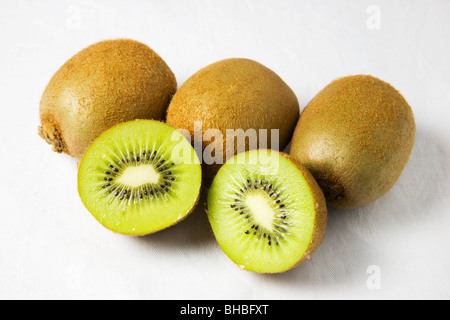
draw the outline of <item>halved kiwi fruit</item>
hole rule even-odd
[[[208,217],[215,236],[222,249],[232,261],[246,270],[264,273],[273,273],[282,272],[292,268],[309,258],[323,240],[326,228],[327,214],[324,195],[310,173],[300,164],[285,154],[270,150],[255,150],[241,153],[230,159],[221,167],[213,181],[208,194]]]
[[[165,228],[185,218],[194,208],[199,198],[201,183],[201,168],[198,157],[190,144],[182,135],[169,125],[153,120],[137,120],[116,125],[97,138],[84,155],[79,165],[78,180],[78,191],[84,205],[99,222],[110,230],[126,235],[145,235]]]

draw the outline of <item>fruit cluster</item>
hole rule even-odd
[[[277,273],[290,269],[310,258],[324,238],[327,220],[327,205],[342,208],[356,208],[371,203],[382,196],[395,184],[407,162],[414,144],[415,126],[412,110],[400,93],[387,83],[369,75],[348,76],[334,81],[317,94],[301,113],[296,95],[276,73],[253,60],[236,58],[219,61],[203,68],[189,78],[178,90],[175,76],[161,57],[144,44],[131,40],[122,39],[99,42],[83,50],[70,59],[57,71],[44,91],[41,101],[39,135],[53,145],[53,149],[81,159],[78,171],[78,189],[81,200],[90,213],[106,228],[124,235],[144,235],[164,229],[184,219],[196,207],[202,190],[207,190],[207,214],[214,234],[222,250],[238,265],[244,269],[264,273]],[[215,161],[201,162],[203,152],[208,152]],[[232,139],[222,139],[229,130],[235,134]],[[283,152],[290,142],[290,154]]]

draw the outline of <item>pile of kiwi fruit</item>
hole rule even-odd
[[[263,273],[277,273],[286,271],[308,260],[324,239],[327,222],[327,206],[342,208],[357,208],[373,202],[389,191],[398,179],[410,156],[415,141],[415,123],[411,108],[399,92],[388,83],[369,75],[346,76],[331,82],[313,98],[301,113],[296,94],[276,73],[256,61],[240,58],[225,59],[203,67],[178,88],[174,74],[162,58],[145,44],[129,39],[101,41],[84,49],[67,61],[54,75],[45,89],[41,99],[39,135],[59,153],[65,153],[78,159],[78,192],[84,206],[101,225],[114,232],[125,235],[140,236],[160,231],[184,219],[196,208],[202,192],[207,192],[205,210],[213,233],[223,252],[242,269]],[[256,146],[246,142],[241,150],[220,139],[204,139],[209,129],[224,135],[230,130],[254,130],[258,142]],[[213,163],[202,162],[200,156],[206,150],[211,151],[217,161]],[[269,133],[261,137],[262,128]],[[289,152],[283,152],[291,142]]]

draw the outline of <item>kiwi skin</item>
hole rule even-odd
[[[255,129],[259,137],[259,129],[267,129],[267,147],[271,148],[271,129],[279,129],[279,147],[282,151],[289,142],[299,116],[299,105],[296,95],[282,79],[274,72],[258,62],[249,59],[239,58],[232,58],[216,62],[203,68],[189,78],[178,90],[174,96],[168,108],[166,122],[177,129],[187,129],[191,136],[191,141],[194,142],[194,121],[201,121],[202,127],[202,137],[208,129],[217,129],[223,134],[223,144],[216,147],[223,152],[223,164],[226,160],[226,129],[241,130]],[[203,160],[204,175],[207,180],[211,180],[220,168],[221,164],[206,165]],[[202,139],[201,143],[203,149],[212,142]],[[234,151],[229,150],[234,156],[237,152],[237,142],[235,141]],[[249,150],[248,142],[245,147],[245,151]]]
[[[53,150],[59,153],[63,152],[77,158],[81,158],[84,153],[93,141],[105,131],[116,124],[136,119],[148,119],[163,120],[168,105],[177,87],[175,76],[161,57],[146,45],[136,41],[127,39],[118,39],[99,42],[81,51],[70,59],[53,75],[44,92],[40,104],[40,120],[41,124],[38,128],[39,135],[47,142],[53,146]]]
[[[378,199],[390,190],[402,173],[412,151],[415,139],[415,123],[412,110],[402,95],[388,83],[369,75],[357,75],[336,79],[315,96],[303,111],[296,127],[291,144],[290,155],[307,167],[321,187],[330,206],[349,209],[364,206]]]
[[[326,233],[327,219],[327,211],[326,200],[322,191],[320,187],[309,170],[298,161],[286,153],[280,152],[279,154],[287,159],[297,167],[297,168],[304,177],[312,193],[315,200],[315,222],[313,234],[309,245],[304,256],[295,264],[291,268],[284,270],[286,271],[295,267],[301,264],[310,258],[310,257],[317,249],[322,243]]]

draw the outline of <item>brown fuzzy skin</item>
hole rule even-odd
[[[290,269],[295,267],[299,265],[310,258],[310,257],[316,250],[320,246],[322,242],[325,237],[327,221],[327,213],[326,200],[322,191],[320,187],[312,175],[305,166],[304,166],[298,161],[289,155],[281,152],[280,154],[294,164],[302,174],[305,178],[312,193],[315,200],[315,219],[314,230],[312,238],[308,248],[304,256],[294,265]]]
[[[227,158],[226,147],[226,129],[241,129],[245,132],[249,129],[255,129],[259,139],[259,129],[268,129],[267,147],[271,147],[270,129],[279,129],[279,149],[282,150],[289,142],[299,116],[299,105],[296,95],[282,79],[271,70],[259,63],[252,60],[239,58],[232,58],[219,61],[203,68],[193,75],[180,87],[170,103],[167,113],[167,123],[177,129],[187,129],[191,135],[191,140],[194,144],[194,121],[202,121],[202,137],[208,129],[217,129],[223,134],[223,149],[221,144],[215,149],[223,152],[223,163],[230,157],[236,154],[237,141],[235,141],[235,150],[229,150]],[[205,178],[212,179],[217,172],[221,164],[206,165],[203,160]],[[212,142],[201,140],[202,150]],[[245,151],[250,150],[247,142]]]
[[[387,83],[369,75],[356,75],[335,80],[315,96],[301,114],[292,139],[290,155],[307,167],[321,187],[329,205],[340,208],[357,208],[373,202],[388,192],[398,179],[406,164],[412,151],[415,139],[415,124],[412,110],[400,93]]]
[[[53,146],[53,150],[59,153],[63,152],[80,159],[84,153],[93,141],[106,130],[117,124],[136,119],[163,119],[169,103],[177,88],[175,76],[160,56],[147,46],[134,40],[119,39],[99,42],[81,51],[66,62],[54,75],[47,86],[43,94],[40,105],[40,115],[41,125],[38,130],[40,136]]]

